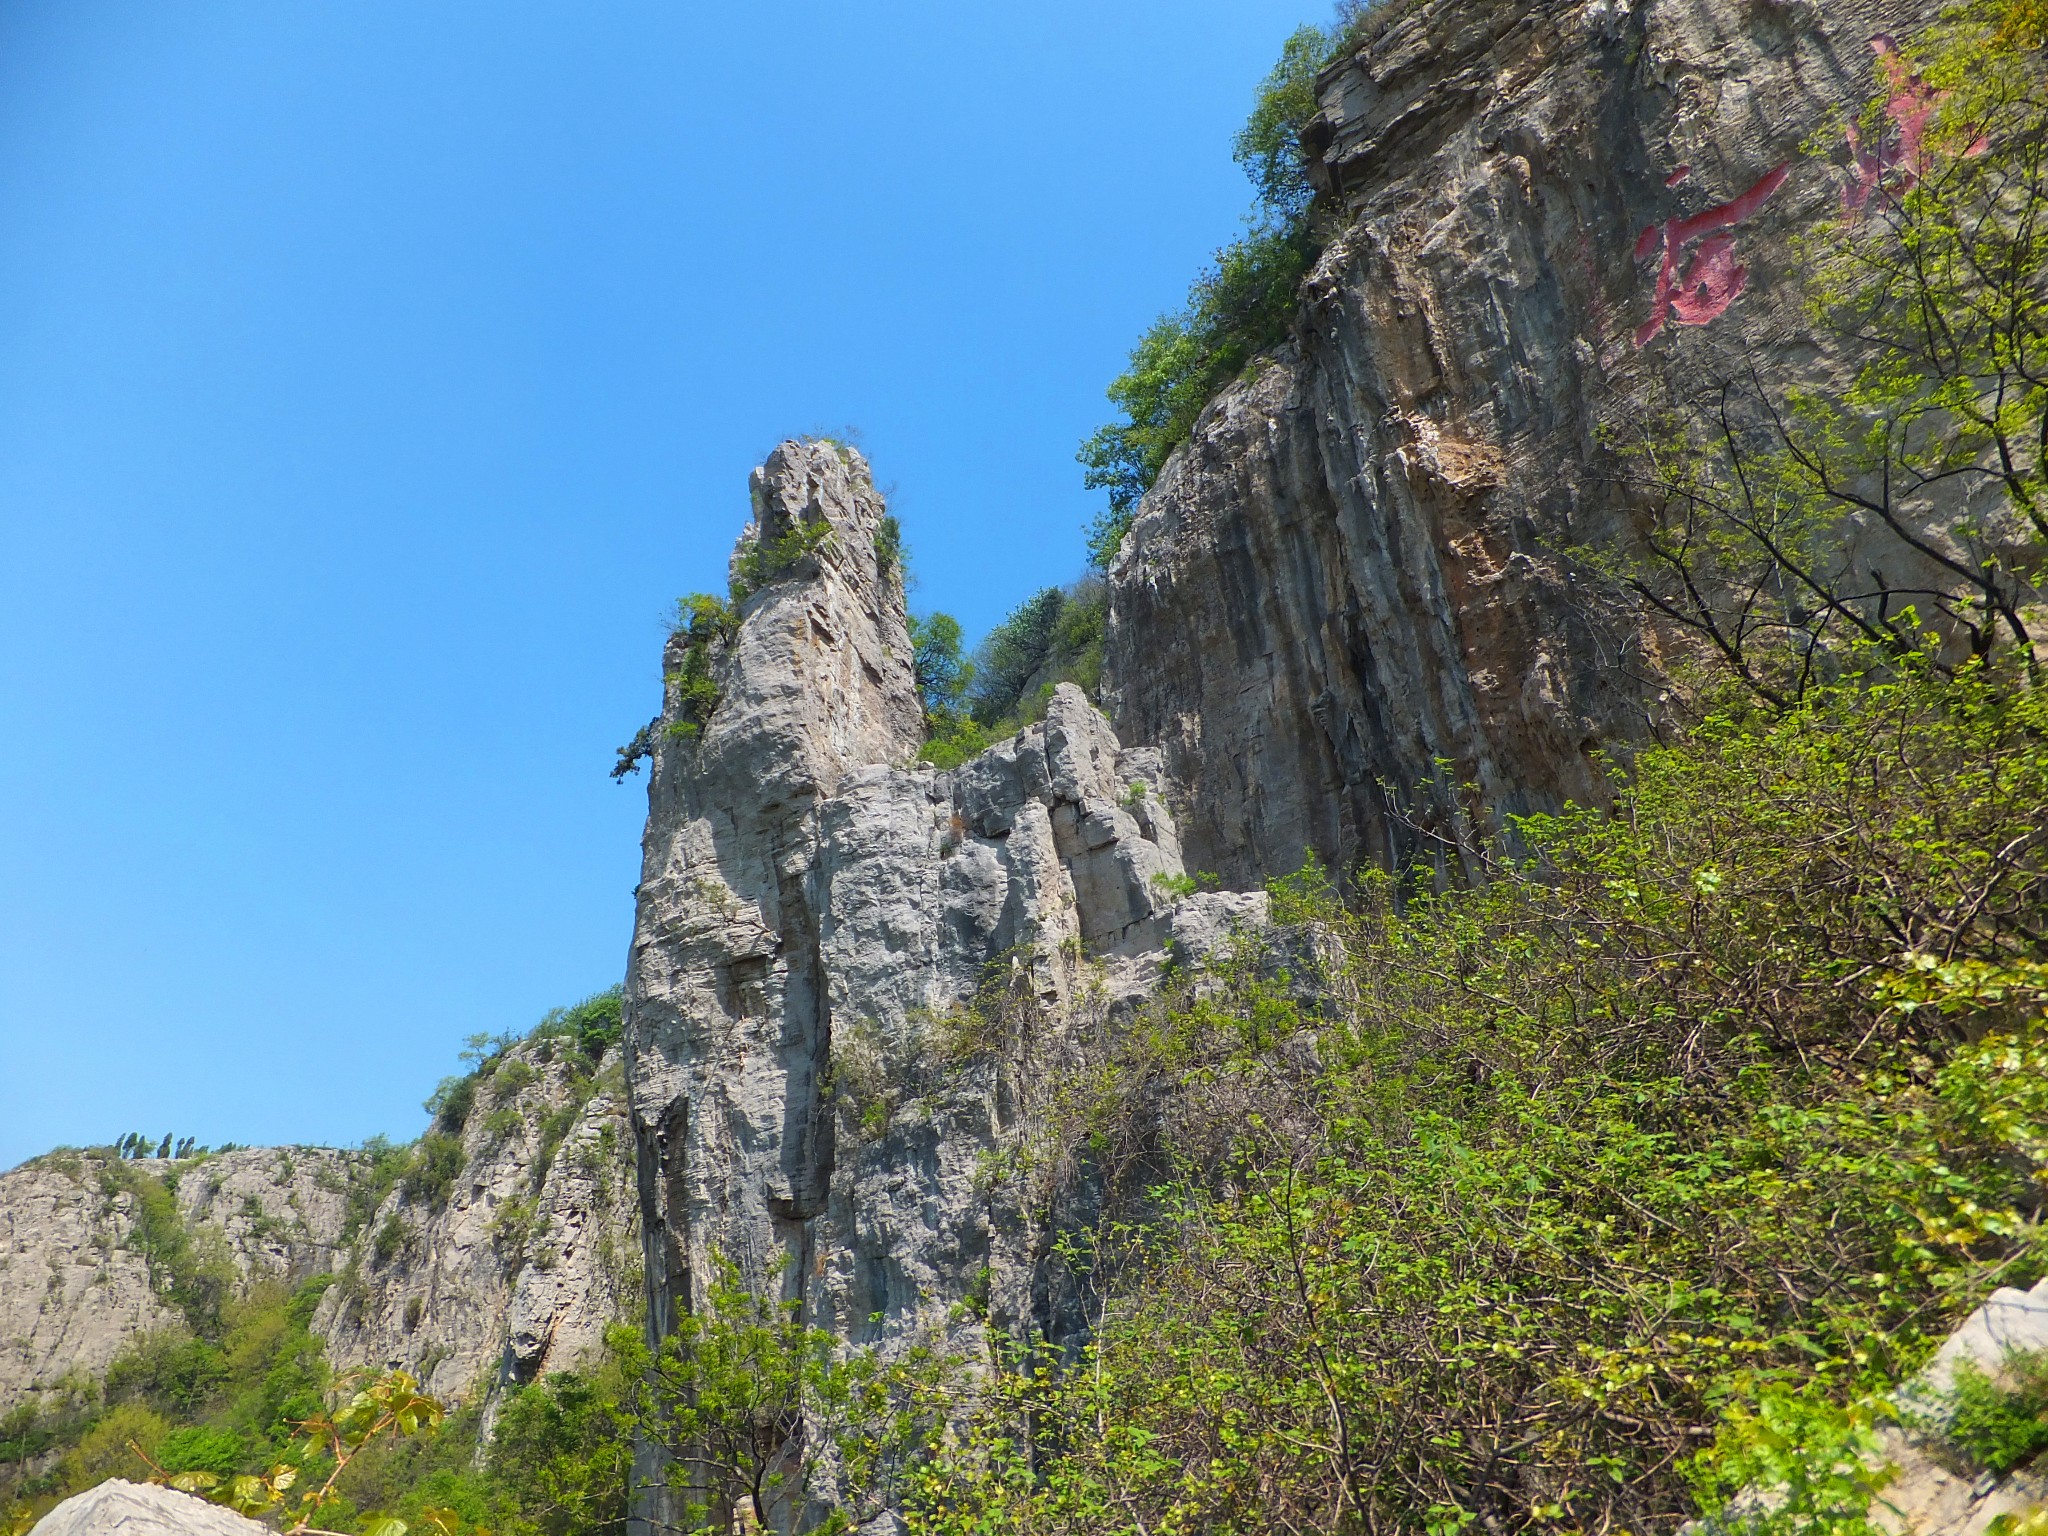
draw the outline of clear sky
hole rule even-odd
[[[1037,0],[1029,5],[549,0],[5,0],[0,5],[0,1163],[139,1130],[254,1143],[415,1135],[420,1103],[470,1032],[516,1030],[621,976],[645,788],[607,779],[614,749],[657,709],[664,614],[679,593],[721,585],[751,466],[783,435],[855,427],[905,523],[924,608],[949,609],[976,635],[1036,587],[1077,575],[1093,501],[1072,458],[1128,348],[1250,206],[1228,144],[1289,30],[1327,15],[1317,0]]]

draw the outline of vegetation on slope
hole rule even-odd
[[[337,1389],[346,1402],[366,1384],[337,1375],[310,1323],[329,1289],[359,1287],[358,1263],[390,1263],[406,1237],[403,1224],[368,1229],[394,1188],[422,1207],[444,1201],[463,1168],[463,1130],[473,1121],[520,1120],[510,1100],[535,1078],[534,1060],[564,1065],[567,1093],[542,1122],[531,1175],[537,1191],[561,1142],[599,1085],[598,1067],[622,1033],[621,993],[614,988],[548,1014],[526,1035],[472,1036],[464,1054],[469,1070],[444,1080],[425,1105],[434,1120],[417,1142],[399,1147],[374,1138],[349,1170],[345,1237],[358,1256],[344,1273],[242,1287],[216,1228],[186,1221],[175,1197],[179,1180],[203,1176],[205,1153],[163,1168],[141,1165],[110,1147],[72,1156],[131,1214],[127,1245],[143,1257],[153,1286],[178,1315],[173,1327],[135,1337],[98,1383],[75,1378],[0,1417],[0,1529],[23,1524],[61,1499],[112,1476],[197,1475],[227,1481],[293,1468],[298,1497],[334,1471],[334,1451],[307,1448],[301,1426],[326,1412]],[[629,1327],[590,1374],[559,1373],[514,1391],[500,1406],[498,1435],[483,1448],[477,1403],[456,1407],[433,1432],[379,1438],[350,1457],[316,1523],[344,1533],[371,1529],[370,1511],[425,1528],[437,1510],[447,1536],[467,1527],[557,1536],[610,1529],[623,1523],[627,1444],[616,1408],[643,1355]]]

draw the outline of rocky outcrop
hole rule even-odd
[[[380,1152],[301,1147],[240,1150],[178,1161],[122,1161],[100,1152],[56,1152],[0,1176],[0,1411],[58,1386],[91,1386],[139,1334],[189,1326],[180,1288],[211,1277],[228,1289],[334,1274],[312,1324],[337,1368],[404,1366],[440,1397],[474,1401],[505,1385],[587,1362],[599,1349],[606,1326],[637,1315],[642,1293],[632,1162],[617,1053],[596,1067],[546,1039],[517,1045],[496,1058],[458,1135],[443,1131],[438,1175],[423,1170],[418,1149]],[[172,1258],[160,1219],[167,1196],[176,1253]],[[154,1196],[160,1225],[150,1228],[139,1206]]]
[[[59,1504],[32,1527],[31,1536],[273,1536],[267,1526],[192,1495],[159,1486],[110,1479]]]
[[[1045,719],[950,773],[916,764],[922,724],[899,576],[875,553],[884,507],[859,456],[823,442],[781,445],[754,477],[757,522],[742,545],[812,549],[743,602],[729,638],[677,637],[667,658],[672,690],[656,756],[627,994],[627,1048],[654,1330],[666,1333],[725,1261],[800,1302],[805,1319],[845,1338],[882,1344],[1030,1318],[1058,1332],[1059,1297],[1036,1281],[1044,1219],[985,1177],[985,1160],[1023,1111],[1032,1073],[1072,1030],[1148,980],[1171,944],[1209,946],[1261,909],[1262,897],[1178,896],[1182,865],[1156,753],[1124,747],[1077,687],[1057,688]],[[690,644],[709,644],[717,704],[693,729],[679,690]]]
[[[1802,148],[1833,112],[1870,91],[1873,33],[1926,21],[1927,4],[1742,0],[1425,0],[1391,7],[1361,50],[1326,69],[1307,143],[1334,225],[1290,342],[1215,399],[1147,497],[1111,574],[1107,701],[1122,739],[1162,749],[1189,863],[1241,886],[1299,866],[1306,850],[1333,867],[1458,858],[1473,817],[1603,799],[1598,749],[1642,737],[1655,707],[1655,656],[1571,557],[1575,547],[1611,542],[1629,515],[1617,463],[1601,435],[1671,383],[1698,382],[1710,350],[1769,335],[1777,358],[1834,367],[1808,340],[1788,280],[1789,233],[1838,203],[1842,174]]]
[[[181,1313],[164,1291],[170,1278],[141,1224],[139,1204],[154,1188],[170,1194],[178,1222],[196,1237],[188,1262],[225,1272],[239,1285],[263,1277],[294,1279],[331,1271],[341,1261],[347,1215],[346,1193],[363,1160],[354,1154],[318,1148],[245,1149],[191,1161],[121,1161],[94,1153],[56,1152],[0,1175],[0,1411],[65,1379],[95,1381],[137,1333],[181,1325]]]
[[[642,1290],[633,1178],[633,1142],[627,1126],[616,1053],[595,1071],[551,1041],[520,1044],[494,1060],[460,1129],[458,1169],[442,1188],[400,1181],[374,1209],[313,1322],[336,1362],[407,1368],[433,1396],[468,1401],[595,1358],[608,1325],[637,1316]]]

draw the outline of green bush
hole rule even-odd
[[[1106,571],[1136,513],[1139,498],[1152,486],[1173,450],[1186,439],[1203,407],[1259,353],[1284,340],[1296,309],[1298,287],[1320,250],[1311,219],[1313,197],[1302,156],[1301,132],[1317,108],[1313,80],[1334,46],[1330,32],[1305,26],[1288,38],[1280,59],[1257,91],[1252,115],[1236,140],[1235,155],[1258,189],[1258,210],[1245,236],[1216,253],[1212,265],[1197,278],[1184,307],[1157,320],[1131,353],[1129,364],[1107,390],[1123,419],[1099,428],[1078,452],[1088,488],[1107,490],[1109,506],[1087,530],[1093,566]]]
[[[461,1132],[475,1103],[478,1087],[477,1075],[473,1072],[444,1078],[423,1106],[434,1118],[436,1126],[444,1133],[454,1135]]]
[[[993,736],[1004,736],[1042,716],[1052,685],[1072,681],[1091,693],[1099,685],[1106,632],[1108,592],[1104,582],[1092,577],[1067,588],[1045,588],[1015,609],[976,649],[968,693],[972,718]]]
[[[444,1205],[465,1165],[465,1156],[460,1139],[435,1128],[423,1135],[413,1148],[409,1165],[399,1183],[408,1201],[438,1209]]]
[[[373,1262],[380,1267],[389,1263],[402,1249],[408,1235],[407,1229],[402,1219],[395,1212],[388,1216],[377,1232],[373,1244]]]
[[[1274,911],[1299,937],[1177,986],[1085,1061],[1041,1079],[1033,1121],[1046,1129],[1012,1160],[1116,1195],[1068,1247],[1078,1285],[1107,1287],[1103,1326],[1077,1361],[1033,1349],[1000,1377],[909,1513],[917,1533],[1211,1531],[1666,1529],[1753,1481],[1774,1457],[1796,1461],[1807,1529],[1852,1529],[1871,1481],[1851,1454],[1870,1425],[1855,1406],[1907,1376],[1990,1285],[2048,1265],[2034,1211],[2048,1160],[2048,981],[2037,917],[2048,897],[2048,700],[2005,671],[1968,671],[1951,684],[1925,668],[1825,688],[1786,717],[1732,706],[1682,742],[1642,753],[1611,811],[1525,819],[1480,888],[1442,893],[1378,876],[1338,901],[1314,870],[1274,891]],[[2021,1454],[2002,1418],[1998,1456]]]
[[[2015,1383],[2008,1387],[1994,1380],[1970,1361],[1963,1361],[1956,1371],[1945,1418],[1945,1437],[1974,1465],[2002,1475],[2028,1463],[2048,1449],[2048,1354],[2014,1356],[2007,1364]]]
[[[570,1007],[551,1010],[532,1033],[535,1039],[567,1038],[593,1068],[623,1037],[623,990],[616,986],[591,996]]]
[[[205,1471],[224,1478],[239,1470],[247,1449],[241,1436],[228,1429],[193,1426],[170,1431],[161,1442],[156,1454],[157,1463],[167,1472]]]
[[[801,562],[822,553],[832,541],[831,524],[820,517],[817,521],[795,523],[774,541],[757,536],[735,555],[730,600],[735,605],[783,577]]]

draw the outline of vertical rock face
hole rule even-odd
[[[370,1210],[313,1322],[338,1364],[407,1368],[431,1394],[467,1402],[493,1398],[499,1389],[588,1363],[599,1352],[607,1325],[637,1315],[641,1288],[632,1159],[616,1054],[592,1074],[548,1042],[527,1042],[502,1054],[459,1132],[459,1164],[440,1188],[402,1180]]]
[[[1810,351],[1788,280],[1788,232],[1836,205],[1840,175],[1801,147],[1833,111],[1869,90],[1872,33],[1929,20],[1928,4],[1738,0],[1425,1],[1400,8],[1358,54],[1326,70],[1307,146],[1342,223],[1309,283],[1297,337],[1215,400],[1147,498],[1112,573],[1107,697],[1122,738],[1157,745],[1185,795],[1180,825],[1190,864],[1240,885],[1297,867],[1307,849],[1335,867],[1395,861],[1457,834],[1461,785],[1494,810],[1521,811],[1604,795],[1594,750],[1643,733],[1650,660],[1568,558],[1574,546],[1611,540],[1626,514],[1619,460],[1602,444],[1601,422],[1626,419],[1662,380],[1701,376],[1705,348],[1766,344],[1779,359]],[[1676,216],[1724,210],[1713,251]]]
[[[736,633],[712,644],[720,699],[696,732],[665,730],[658,746],[627,996],[627,1045],[654,1330],[668,1331],[722,1261],[800,1301],[807,1321],[853,1339],[891,1341],[963,1324],[948,1309],[985,1282],[990,1314],[1013,1320],[1055,1304],[1032,1290],[1035,1222],[976,1177],[1014,1107],[1015,1079],[957,1038],[959,1010],[995,974],[1028,1000],[1043,1035],[1020,1050],[1055,1050],[1083,976],[1134,986],[1173,936],[1200,943],[1258,908],[1254,898],[1170,898],[1158,879],[1182,873],[1156,753],[1125,749],[1078,688],[1060,688],[1045,720],[951,773],[914,764],[922,732],[899,576],[876,556],[883,507],[858,456],[816,442],[783,444],[754,477],[758,548],[787,545],[792,527],[824,527],[830,535],[745,601]],[[680,638],[667,656],[672,677],[686,664]],[[684,704],[671,688],[671,727]]]

